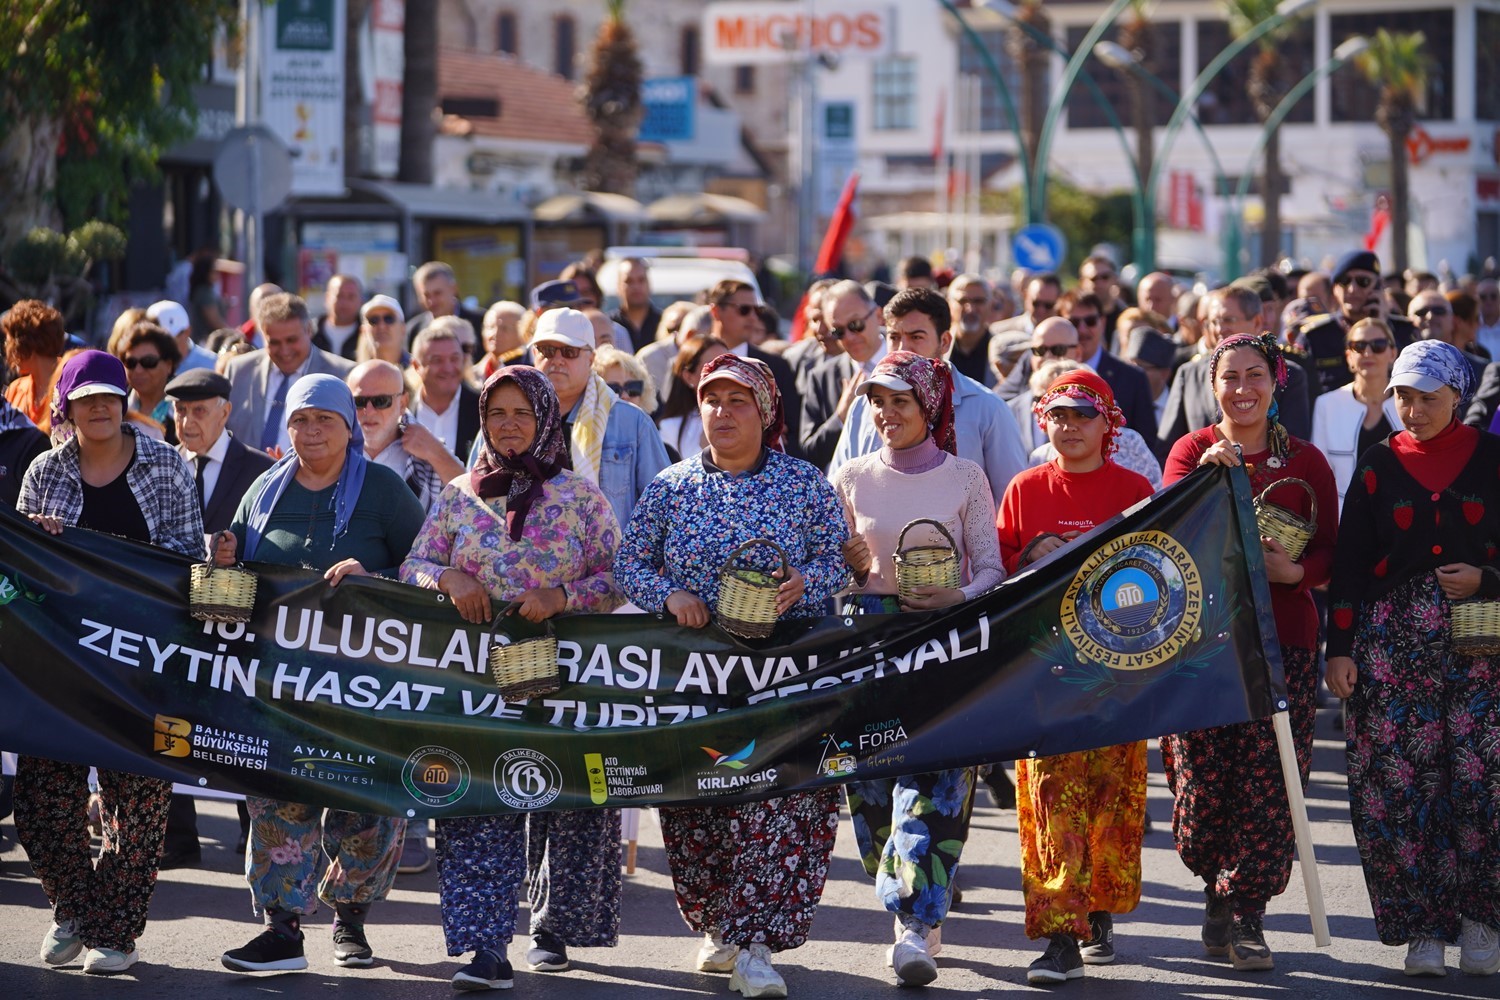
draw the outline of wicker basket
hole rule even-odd
[[[496,641],[500,620],[520,607],[519,602],[512,602],[497,613],[491,627],[491,643],[488,653],[488,662],[492,676],[504,701],[511,702],[553,693],[561,686],[558,659],[558,646],[551,620],[545,621],[545,635],[504,644]]]
[[[942,523],[934,519],[918,518],[909,522],[899,533],[894,558],[897,574],[898,596],[904,602],[911,598],[913,588],[920,586],[933,586],[954,589],[960,585],[960,559],[953,536]],[[905,547],[905,535],[914,527],[922,524],[931,525],[937,529],[947,544]]]
[[[717,614],[719,624],[726,631],[739,637],[756,639],[768,637],[772,633],[777,619],[776,602],[778,589],[789,573],[789,564],[784,550],[772,540],[756,538],[741,544],[731,554],[720,571],[720,587]],[[766,571],[737,566],[736,561],[746,550],[757,545],[770,546],[780,558],[782,579],[778,580]]]
[[[1283,547],[1292,561],[1297,561],[1305,551],[1306,545],[1317,531],[1317,499],[1312,487],[1306,481],[1296,478],[1286,478],[1270,485],[1253,501],[1260,535],[1273,538]],[[1310,519],[1305,520],[1283,507],[1269,502],[1266,498],[1271,491],[1287,485],[1299,485],[1306,491],[1311,501]]]
[[[216,567],[208,563],[198,563],[191,566],[189,600],[191,616],[196,620],[229,623],[246,623],[250,621],[257,588],[257,578],[253,573],[238,567]]]
[[[1489,656],[1500,652],[1500,601],[1483,599],[1469,599],[1451,603],[1451,618],[1452,642],[1454,652],[1469,656]]]

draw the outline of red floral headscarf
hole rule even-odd
[[[914,397],[925,418],[937,446],[950,454],[957,455],[953,398],[954,387],[950,365],[946,361],[930,359],[909,351],[898,351],[887,354],[877,365],[872,373],[872,379],[884,375],[892,376],[911,386]]]
[[[785,425],[782,399],[771,368],[763,362],[727,353],[716,357],[703,367],[697,387],[698,398],[701,403],[705,386],[713,379],[729,379],[751,390],[760,414],[763,431],[763,445],[771,450],[785,451],[782,441]]]
[[[1120,429],[1126,424],[1123,412],[1116,404],[1112,389],[1099,375],[1091,370],[1072,371],[1056,379],[1042,396],[1034,402],[1033,413],[1045,431],[1044,415],[1050,403],[1060,397],[1088,400],[1107,421],[1102,448],[1104,458],[1109,459],[1119,447],[1117,439]]]

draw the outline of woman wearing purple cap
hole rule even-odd
[[[1500,970],[1500,715],[1496,656],[1470,654],[1455,645],[1453,618],[1456,603],[1473,598],[1500,600],[1500,439],[1462,423],[1475,381],[1464,353],[1442,341],[1411,343],[1396,359],[1390,380],[1402,429],[1364,451],[1345,499],[1330,588],[1326,679],[1331,692],[1348,699],[1347,742],[1351,817],[1380,941],[1407,946],[1403,970],[1410,976],[1444,976],[1446,944],[1460,943],[1459,968],[1469,975],[1490,975]]]
[[[92,861],[84,819],[89,795],[87,766],[23,756],[17,768],[15,799],[16,832],[53,907],[52,922],[41,943],[40,958],[49,965],[70,964],[84,949],[83,971],[102,975],[124,971],[137,962],[136,940],[144,929],[165,831],[171,782],[99,768],[103,845],[97,864]],[[202,522],[192,473],[174,449],[140,434],[124,421],[127,376],[122,362],[101,351],[82,351],[66,361],[59,375],[51,412],[53,430],[72,434],[63,444],[37,458],[24,477],[17,509],[53,535],[75,526],[110,533],[196,557],[202,557]]]

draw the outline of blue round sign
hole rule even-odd
[[[1012,253],[1015,265],[1033,271],[1054,271],[1062,264],[1066,248],[1066,239],[1058,228],[1050,224],[1031,224],[1016,232],[1012,239]]]

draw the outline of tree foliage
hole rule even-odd
[[[1263,122],[1268,120],[1292,86],[1281,50],[1293,22],[1288,21],[1262,35],[1256,43],[1250,70],[1248,92],[1258,118]],[[1279,155],[1279,127],[1271,132],[1264,147],[1261,195],[1264,211],[1261,246],[1261,265],[1273,264],[1281,252],[1282,218],[1280,208],[1282,177]],[[1237,38],[1246,35],[1277,14],[1277,0],[1226,0],[1230,31]]]
[[[1103,243],[1124,247],[1130,247],[1134,224],[1132,196],[1127,190],[1096,194],[1082,189],[1056,175],[1051,175],[1048,182],[1048,221],[1064,234],[1067,245],[1066,259],[1058,269],[1059,274],[1076,273],[1093,246]],[[996,196],[986,195],[985,211],[1009,212],[1024,222],[1025,210],[1020,188]]]
[[[1429,61],[1423,32],[1393,33],[1381,27],[1371,39],[1369,46],[1356,60],[1360,69],[1380,91],[1375,120],[1388,137],[1391,157],[1391,202],[1392,268],[1399,273],[1408,266],[1409,176],[1407,140],[1417,123],[1417,111],[1426,91]]]
[[[583,95],[584,108],[595,130],[595,138],[586,158],[583,174],[584,186],[590,190],[630,195],[634,193],[637,172],[636,153],[636,135],[643,113],[641,92],[644,69],[633,32],[624,19],[625,0],[607,0],[607,16],[593,44]]]
[[[93,220],[66,234],[40,227],[31,230],[12,245],[6,255],[4,272],[0,272],[0,300],[8,305],[23,299],[38,299],[52,304],[62,312],[65,323],[72,324],[93,304],[94,296],[89,277],[94,264],[122,259],[126,251],[126,237],[119,228],[99,220]]]

